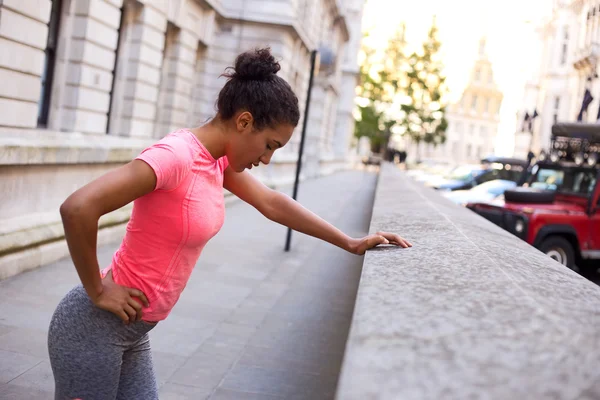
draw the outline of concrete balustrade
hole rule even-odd
[[[600,287],[559,264],[524,242],[468,210],[453,204],[432,190],[413,181],[401,171],[389,165],[383,165],[379,180],[370,231],[384,230],[398,232],[414,244],[411,249],[379,248],[366,254],[336,398],[343,400],[361,399],[600,399]]]

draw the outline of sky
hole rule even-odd
[[[418,47],[426,37],[434,14],[439,28],[439,37],[442,44],[441,52],[450,91],[449,100],[454,101],[459,98],[467,82],[478,52],[479,41],[482,36],[486,36],[488,57],[492,63],[495,80],[504,95],[500,116],[501,121],[496,146],[497,154],[508,155],[512,153],[514,132],[516,125],[516,113],[521,103],[524,84],[530,77],[531,64],[540,62],[528,55],[535,26],[550,10],[552,0],[505,0],[501,1],[481,0],[412,0],[367,0],[364,11],[363,22],[363,32],[370,32],[370,46],[385,47],[387,38],[391,36],[402,22],[406,23],[408,47]]]

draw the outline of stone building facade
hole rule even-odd
[[[304,178],[317,176],[347,166],[353,127],[352,109],[358,69],[357,58],[360,41],[363,0],[2,0],[0,6],[0,140],[0,279],[48,263],[67,254],[58,209],[63,200],[76,189],[113,168],[131,160],[145,147],[175,128],[200,125],[214,115],[216,95],[226,80],[218,77],[240,52],[267,44],[282,64],[281,74],[297,92],[303,112],[308,84],[311,50],[318,49],[321,61],[314,83],[308,124]],[[264,183],[275,186],[291,182],[294,176],[302,121],[288,146],[276,153],[271,165],[253,170]],[[131,212],[128,206],[103,217],[100,222],[99,243],[119,239]]]
[[[536,155],[549,149],[552,125],[557,122],[576,122],[581,111],[585,91],[588,89],[593,99],[581,117],[582,122],[594,123],[600,121],[600,83],[598,65],[600,57],[600,4],[593,0],[552,0],[546,17],[537,24],[530,40],[530,46],[541,49],[533,55],[531,61],[534,65],[531,76],[523,90],[523,97],[521,110],[517,116],[515,140],[515,155],[522,155],[531,149]],[[525,113],[534,109],[538,110],[539,116],[533,121],[531,132],[523,122]]]
[[[471,163],[479,163],[481,158],[495,154],[495,142],[500,121],[499,113],[503,98],[503,94],[499,89],[494,79],[493,68],[492,64],[488,58],[486,50],[486,41],[484,37],[480,41],[478,56],[470,73],[469,81],[457,103],[449,104],[447,113],[448,127],[446,134],[446,142],[436,148],[430,156],[433,158],[454,164]]]

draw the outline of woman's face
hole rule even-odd
[[[241,172],[245,169],[249,169],[260,164],[258,163],[269,164],[274,152],[285,145],[291,137],[294,127],[287,124],[280,124],[273,128],[267,127],[258,131],[254,130],[252,115],[246,112],[240,115],[236,121],[237,134],[235,134],[230,143],[226,152],[230,166],[237,172]]]

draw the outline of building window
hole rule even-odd
[[[467,157],[471,157],[471,151],[472,147],[469,143],[466,148],[466,155]]]
[[[475,131],[475,126],[474,124],[470,124],[469,127],[469,135],[472,136],[474,135]]]
[[[471,107],[472,111],[476,112],[477,108],[477,100],[478,100],[476,95],[475,94],[472,98],[472,102]]]
[[[564,30],[564,35],[562,47],[561,52],[561,56],[560,63],[561,65],[565,65],[567,61],[568,49],[569,32],[567,27],[565,27]]]
[[[487,136],[487,127],[485,126],[481,126],[480,129],[480,135],[483,139],[484,138]]]
[[[554,100],[553,119],[554,124],[556,124],[558,121],[559,112],[560,108],[560,97],[556,96]]]
[[[463,124],[459,122],[459,123],[456,124],[456,132],[460,135],[463,131]]]
[[[117,76],[117,71],[119,63],[119,56],[122,50],[123,42],[126,39],[123,34],[124,25],[125,25],[126,8],[124,5],[121,9],[121,17],[119,27],[117,33],[117,46],[115,50],[115,57],[112,74],[112,81],[110,93],[109,110],[108,108],[107,116],[106,133],[109,134],[114,127],[111,126],[111,119],[114,120],[113,115],[113,109],[115,101],[114,97],[116,89],[118,77]]]
[[[485,104],[484,113],[487,114],[490,112],[490,99],[488,98],[485,99]]]
[[[481,79],[481,70],[480,68],[476,68],[475,73],[475,82],[479,82]]]
[[[45,55],[44,69],[41,78],[41,93],[38,110],[38,126],[43,127],[47,127],[49,112],[53,78],[56,59],[60,18],[62,5],[62,0],[53,0],[52,3],[50,19],[48,25],[48,34]]]

